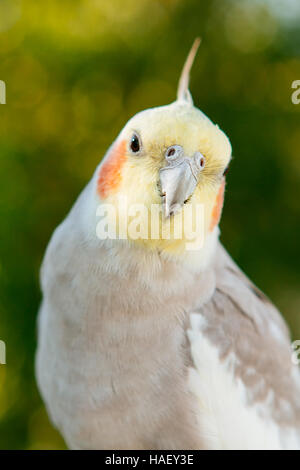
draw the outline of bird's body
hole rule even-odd
[[[146,111],[136,116],[124,129],[63,223],[57,228],[48,247],[42,270],[43,301],[39,319],[39,344],[37,358],[37,374],[39,386],[51,419],[61,432],[70,448],[87,449],[208,449],[300,448],[300,380],[297,367],[292,364],[289,334],[283,319],[274,307],[240,271],[220,244],[218,223],[220,215],[225,182],[223,173],[230,159],[230,145],[225,135],[186,99],[165,107]],[[126,196],[130,204],[143,203],[147,208],[163,200],[165,216],[160,219],[161,232],[159,239],[133,239],[99,239],[97,230],[98,206],[105,204],[116,207],[120,196]],[[175,222],[197,201],[204,205],[204,242],[194,250],[186,250],[187,239],[163,239],[167,217]],[[167,175],[163,181],[161,195],[158,188],[159,172],[164,167]],[[128,229],[128,217],[119,211],[117,218],[117,226],[124,222]],[[176,155],[181,180],[175,175],[171,158]],[[172,209],[175,202],[181,206],[179,213]],[[189,158],[199,163],[199,167],[190,165]],[[143,216],[139,224],[146,224]]]

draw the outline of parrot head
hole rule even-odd
[[[200,40],[196,40],[189,54],[183,69],[179,83],[177,100],[169,105],[150,109],[140,112],[130,119],[108,151],[104,159],[96,171],[96,193],[101,205],[114,208],[113,213],[116,223],[110,219],[109,223],[115,224],[119,231],[126,231],[126,237],[133,243],[142,243],[145,247],[165,253],[177,255],[183,254],[186,250],[188,242],[195,238],[197,248],[205,248],[205,239],[217,230],[223,204],[226,171],[231,157],[231,145],[225,134],[203,113],[193,105],[192,97],[188,89],[189,81],[189,74]]]

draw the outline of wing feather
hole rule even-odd
[[[217,351],[218,359],[232,377],[232,381],[237,385],[242,384],[246,402],[250,407],[256,405],[262,415],[271,415],[273,421],[279,426],[286,426],[300,429],[300,380],[299,369],[291,362],[291,350],[289,331],[280,313],[269,300],[242,272],[230,257],[224,248],[219,245],[216,267],[216,288],[214,294],[208,302],[192,313],[191,318],[191,328],[189,332],[192,354],[197,370],[197,361],[195,357],[201,355],[201,345],[207,340],[212,347]]]

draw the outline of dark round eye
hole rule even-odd
[[[130,143],[130,147],[131,151],[135,153],[139,151],[140,149],[140,142],[138,136],[135,134],[134,134],[131,139]]]

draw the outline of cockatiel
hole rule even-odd
[[[199,44],[196,40],[185,63],[179,84],[177,100],[170,105],[146,110],[131,118],[112,145],[67,217],[55,231],[47,249],[41,272],[43,299],[39,315],[39,333],[36,366],[38,384],[51,419],[71,449],[300,449],[300,382],[298,368],[292,362],[289,332],[279,312],[239,269],[219,242],[219,223],[223,202],[225,175],[231,156],[231,145],[225,134],[194,105],[188,88],[190,69]],[[159,207],[156,236],[152,236],[150,209]],[[181,223],[192,228],[179,237],[175,233]],[[133,223],[136,208],[142,207],[138,220]],[[197,235],[192,240],[191,230]]]

